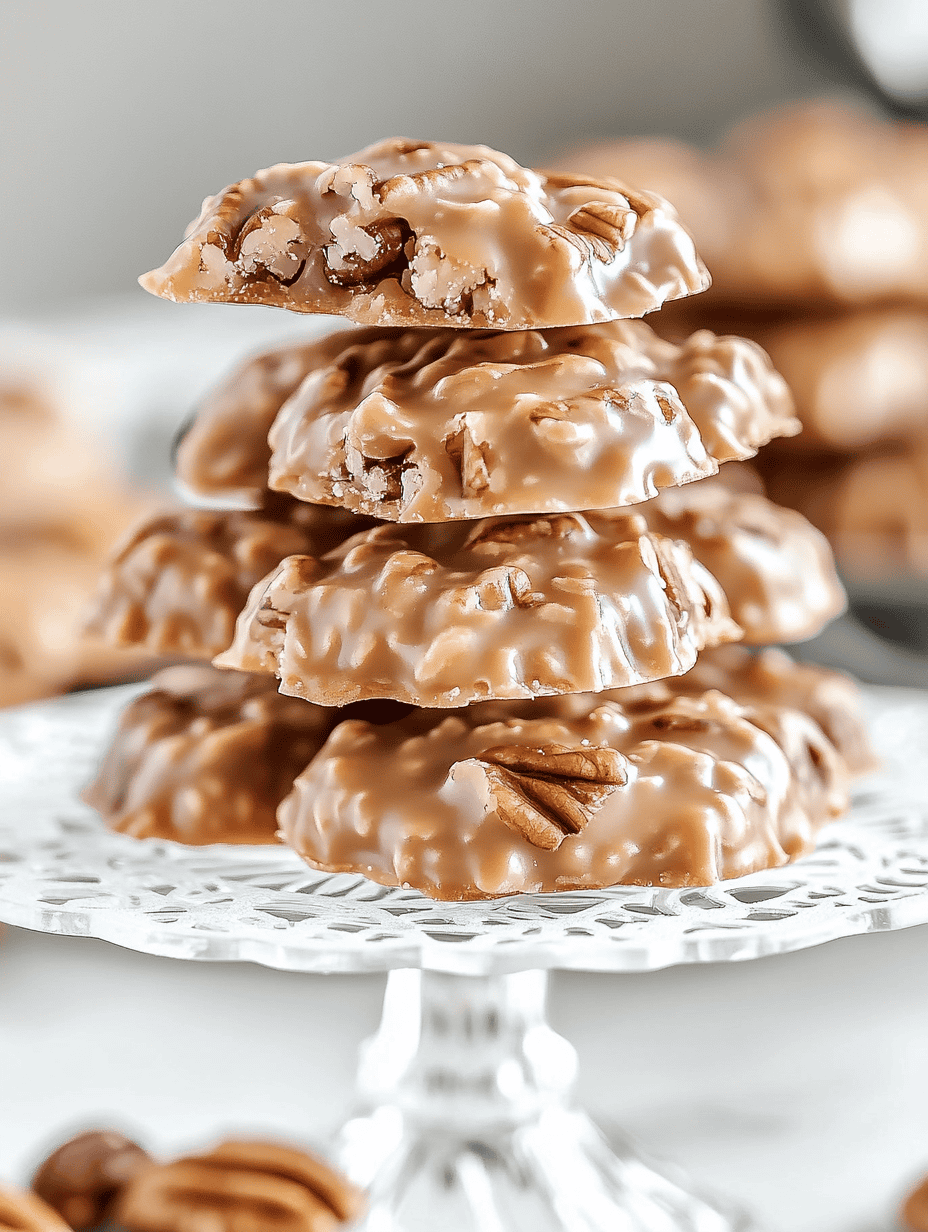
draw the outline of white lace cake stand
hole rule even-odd
[[[338,1147],[343,1164],[371,1192],[365,1232],[732,1232],[753,1227],[748,1219],[695,1195],[624,1147],[615,1152],[569,1098],[576,1065],[574,1050],[545,1024],[546,969],[633,973],[678,963],[741,960],[798,949],[859,932],[900,928],[928,921],[928,692],[869,690],[873,737],[885,767],[858,787],[850,816],[824,830],[816,852],[793,865],[705,889],[620,888],[462,904],[435,903],[413,891],[383,888],[358,876],[314,873],[283,847],[190,847],[111,834],[77,799],[121,707],[138,689],[105,689],[0,714],[0,919],[13,925],[62,934],[98,937],[148,953],[191,959],[247,960],[304,972],[390,972],[381,1030],[363,1049],[360,1079],[361,1110],[342,1130]]]

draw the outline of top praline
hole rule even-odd
[[[709,278],[674,210],[655,194],[630,190],[616,181],[531,171],[488,147],[442,144],[393,138],[333,163],[278,164],[209,198],[167,264],[141,278],[144,289],[170,300],[269,304],[301,312],[337,314],[366,325],[520,329],[579,325],[645,315],[665,302],[707,289]]]

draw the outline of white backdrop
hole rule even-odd
[[[0,24],[0,313],[50,307],[94,293],[129,290],[137,274],[165,258],[205,195],[274,161],[337,157],[391,133],[486,142],[534,165],[567,143],[610,134],[666,131],[697,140],[712,135],[732,121],[781,98],[819,92],[828,86],[822,71],[799,55],[782,29],[772,0],[262,0],[2,0]]]

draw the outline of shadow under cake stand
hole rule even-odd
[[[679,1180],[643,1161],[629,1145],[614,1149],[570,1098],[577,1061],[572,1047],[546,1025],[546,972],[552,968],[629,974],[681,963],[743,960],[804,948],[843,936],[928,923],[928,691],[869,689],[865,698],[882,770],[857,786],[850,816],[824,830],[815,852],[794,864],[700,890],[627,887],[459,904],[433,902],[415,891],[385,888],[356,875],[317,873],[281,847],[192,847],[113,834],[78,799],[121,709],[141,688],[133,685],[42,702],[0,715],[0,921],[50,933],[98,937],[142,952],[185,959],[252,961],[280,969],[321,973],[389,972],[382,1025],[362,1051],[358,1110],[338,1136],[341,1164],[371,1192],[366,1232],[750,1232],[750,1219],[689,1191]]]

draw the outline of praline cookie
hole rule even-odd
[[[773,437],[799,431],[787,387],[756,343],[699,330],[679,346],[661,339],[644,322],[618,322],[542,332],[497,333],[451,330],[347,331],[321,344],[313,370],[282,408],[271,429],[270,486],[302,500],[337,505],[397,522],[430,522],[517,513],[560,512],[625,506],[647,499],[663,489],[715,474],[721,462],[749,457]]]
[[[343,705],[366,698],[387,697],[416,705],[446,707],[494,697],[520,698],[615,687],[681,673],[692,666],[701,647],[741,638],[718,583],[693,557],[688,545],[649,533],[640,518],[590,513],[405,527],[387,524],[356,536],[324,557],[291,556],[254,588],[239,619],[232,647],[214,661],[223,667],[278,673],[282,691],[326,705]]]
[[[511,329],[546,328],[641,316],[669,300],[704,290],[709,281],[691,239],[668,204],[654,194],[632,191],[615,181],[533,172],[486,146],[454,145],[392,138],[332,163],[278,164],[207,199],[186,238],[164,266],[140,279],[146,290],[172,300],[271,304],[297,311],[341,314],[360,324]]]
[[[464,900],[520,893],[595,888],[618,884],[703,885],[787,862],[810,848],[816,828],[847,806],[846,773],[840,758],[814,722],[797,710],[742,707],[718,692],[629,709],[613,701],[566,699],[571,717],[526,718],[532,704],[512,704],[509,719],[481,723],[481,707],[464,708],[444,717],[423,710],[380,728],[358,720],[341,723],[279,808],[282,836],[309,863],[326,870],[360,872],[383,884],[413,887],[439,899]]]
[[[227,843],[273,843],[277,832],[276,808],[297,775],[316,753],[340,716],[338,712],[279,695],[273,677],[218,671],[205,665],[168,668],[152,678],[153,689],[128,706],[94,781],[83,795],[113,829],[139,837],[171,839],[190,844]]]
[[[230,645],[238,616],[252,587],[286,556],[298,553],[324,553],[371,523],[342,511],[279,498],[258,512],[183,510],[161,514],[143,523],[120,548],[101,579],[88,630],[113,644],[143,646],[159,654],[209,659]]]

